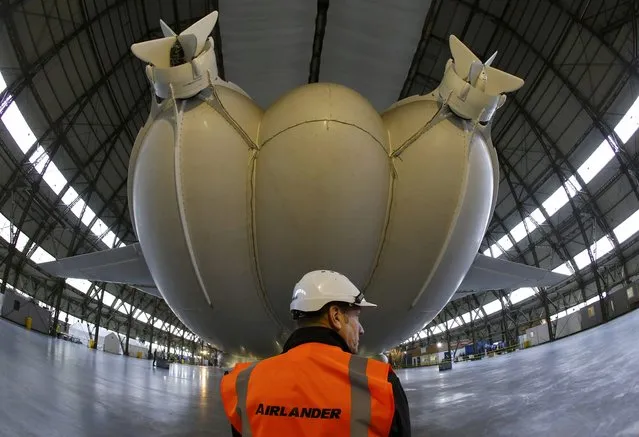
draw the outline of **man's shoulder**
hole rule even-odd
[[[393,371],[390,365],[373,357],[367,357],[367,374],[372,372],[379,374],[377,375],[387,377],[385,376]]]

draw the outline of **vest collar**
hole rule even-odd
[[[345,352],[350,353],[348,346],[342,337],[334,331],[329,328],[323,327],[309,327],[299,328],[293,332],[284,345],[282,353],[286,353],[289,350],[297,346],[307,343],[315,342],[338,347]]]

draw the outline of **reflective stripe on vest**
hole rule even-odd
[[[242,427],[241,417],[238,413],[237,392],[237,377],[243,370],[255,365],[257,363],[252,363],[238,363],[230,372],[225,372],[225,376],[221,379],[220,390],[226,415],[230,420],[234,428],[239,431]]]
[[[236,380],[237,403],[236,412],[241,419],[242,427],[242,437],[252,437],[252,435],[250,427],[249,414],[247,410],[247,402],[248,384],[251,374],[257,363],[258,362],[254,362],[250,366],[239,373]]]
[[[349,378],[351,385],[351,437],[368,437],[368,427],[371,421],[371,397],[366,372],[368,359],[358,356],[352,355],[349,362]]]
[[[301,426],[310,427],[307,435],[312,435],[316,427],[338,427],[339,431],[335,437],[343,435],[353,437],[388,436],[394,411],[394,405],[391,385],[387,380],[389,367],[384,363],[345,353],[338,348],[319,344],[310,344],[297,347],[287,353],[267,360],[270,367],[262,368],[257,362],[237,370],[237,374],[225,384],[223,379],[223,400],[227,414],[236,428],[241,424],[242,437],[263,437],[266,427],[271,436],[280,431],[271,427],[280,427],[289,431]],[[287,366],[298,366],[306,364],[311,370],[326,368],[328,362],[337,364],[336,369],[327,371],[334,378],[341,374],[336,381],[344,381],[331,391],[331,396],[340,391],[339,387],[350,386],[348,391],[341,399],[345,400],[350,398],[350,402],[343,406],[348,409],[343,411],[340,405],[316,405],[311,406],[300,403],[309,401],[309,397],[303,397],[298,393],[289,395],[293,397],[286,406],[282,405],[281,393],[277,393],[279,387],[268,387],[271,382],[269,377],[276,368],[285,372]],[[322,357],[328,359],[321,363],[305,361],[311,356]],[[344,424],[338,425],[340,417],[344,420],[350,413],[350,420]],[[251,394],[248,387],[253,374],[258,380],[252,383]],[[322,381],[322,375],[318,373],[318,379],[310,384]],[[296,353],[290,355],[291,359],[287,359],[286,355],[297,349]],[[326,399],[328,395],[318,395],[318,399]],[[257,369],[261,369],[258,375],[253,371]],[[339,420],[329,422],[330,418]],[[256,430],[262,425],[261,432]],[[371,389],[376,392],[372,396]],[[308,423],[305,419],[313,419]]]

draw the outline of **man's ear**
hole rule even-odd
[[[344,321],[343,320],[343,316],[344,316],[337,305],[330,305],[328,309],[328,320],[330,325],[334,330],[339,331],[343,326]]]

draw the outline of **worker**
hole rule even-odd
[[[389,364],[358,356],[359,338],[364,332],[358,318],[362,307],[375,307],[346,276],[336,272],[321,270],[306,273],[295,286],[290,308],[297,327],[285,343],[282,353],[258,362],[237,364],[221,381],[221,394],[225,412],[230,421],[233,437],[298,436],[350,436],[409,437],[411,433],[407,398],[399,380]]]

